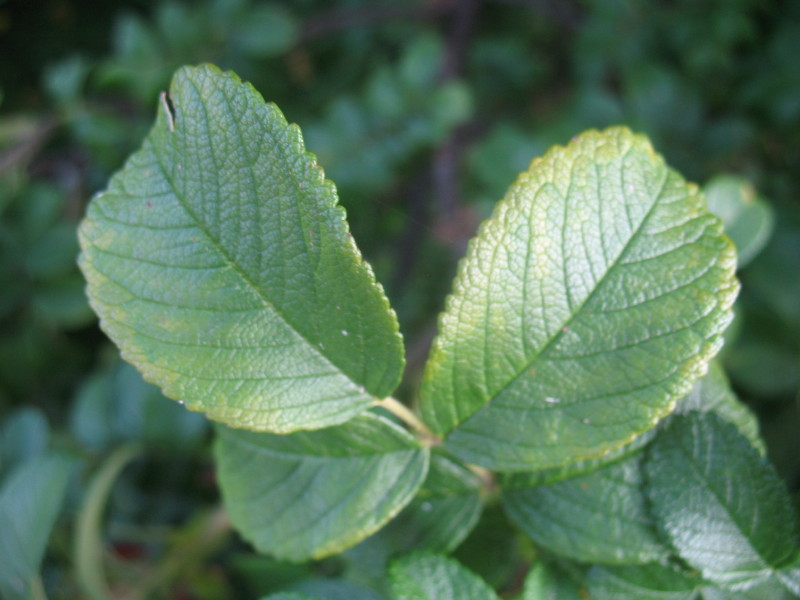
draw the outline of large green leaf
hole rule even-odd
[[[394,313],[348,233],[344,211],[337,203],[336,189],[304,148],[299,128],[287,124],[281,112],[235,76],[207,65],[177,71],[156,123],[141,148],[112,180],[107,190],[94,198],[80,230],[82,253],[80,263],[89,284],[88,294],[104,329],[120,348],[124,357],[169,396],[234,427],[277,432],[319,428],[346,421],[394,390],[403,369],[403,350]]]
[[[696,600],[699,596],[698,588],[701,582],[698,578],[660,564],[651,564],[647,565],[610,568],[594,566],[589,572],[587,580],[589,596],[594,600]]]
[[[555,147],[523,173],[471,243],[444,311],[421,391],[423,417],[451,451],[465,460],[498,470],[526,470],[555,466],[598,455],[620,446],[655,425],[705,372],[708,362],[718,349],[738,287],[734,277],[735,253],[717,218],[709,213],[698,190],[665,165],[646,139],[620,127],[581,135],[566,147]]]
[[[0,596],[6,600],[27,599],[32,597],[32,588],[54,523],[62,504],[73,462],[65,457],[53,454],[32,458],[18,465],[0,489]]]
[[[522,487],[522,474],[514,475],[516,487],[503,490],[503,503],[512,519],[539,545],[558,555],[589,563],[612,564],[630,564],[645,563],[666,558],[671,551],[659,539],[654,522],[647,509],[645,496],[642,490],[641,452],[630,458],[605,466],[590,473],[552,483]]]
[[[651,445],[645,467],[649,483],[647,487],[653,513],[674,547],[688,564],[701,571],[704,577],[720,584],[746,587],[773,575],[775,570],[786,565],[798,547],[797,522],[787,491],[772,467],[734,426],[712,413],[674,416],[670,424]]]
[[[235,526],[258,550],[291,560],[317,558],[338,552],[357,543],[381,527],[400,511],[416,493],[424,480],[428,464],[428,451],[420,447],[410,434],[386,419],[368,412],[340,426],[309,432],[297,432],[289,435],[263,434],[218,427],[219,436],[215,447],[220,485],[225,505]]]
[[[395,562],[389,567],[393,600],[431,600],[454,599],[487,600],[498,600],[498,596],[484,581],[452,559],[437,554],[420,553],[410,555]]]

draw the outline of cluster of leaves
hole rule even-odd
[[[781,598],[796,586],[791,525],[795,512],[765,459],[754,419],[737,403],[717,365],[655,430],[600,459],[492,477],[462,461],[504,471],[449,435],[447,420],[430,402],[423,415],[438,436],[452,441],[445,452],[411,437],[381,408],[347,422],[336,441],[219,430],[213,457],[206,419],[166,400],[130,367],[121,365],[95,329],[74,261],[77,250],[75,231],[89,194],[101,188],[144,136],[161,92],[178,65],[209,60],[237,71],[301,124],[308,147],[337,184],[353,233],[397,311],[410,362],[398,397],[409,400],[418,386],[422,361],[453,269],[475,227],[531,158],[585,129],[623,122],[646,133],[679,171],[706,184],[706,196],[738,247],[742,291],[720,360],[739,395],[755,408],[770,457],[796,496],[800,317],[800,212],[798,208],[798,85],[793,52],[798,8],[743,0],[734,3],[648,2],[559,3],[449,2],[381,4],[354,1],[337,7],[313,0],[281,5],[236,0],[105,7],[116,19],[108,52],[89,45],[60,61],[45,52],[48,37],[18,36],[16,56],[47,58],[15,79],[39,77],[36,88],[4,86],[0,138],[3,185],[0,191],[0,419],[3,423],[0,504],[2,538],[0,592],[58,597],[152,596],[212,598],[293,590],[287,597],[493,597],[491,588],[526,598],[567,597]],[[253,472],[221,469],[226,460],[284,461],[280,469],[312,472],[312,466],[285,461],[289,442],[312,454],[332,447],[363,448],[341,471],[316,476],[343,482],[361,473],[374,485],[359,497],[374,499],[394,473],[415,473],[352,531],[330,531],[325,541],[301,536],[259,555],[232,539],[224,513],[218,511],[212,461],[236,527],[258,546],[254,531],[266,528],[263,539],[292,535],[290,519],[242,522]],[[686,505],[705,507],[719,525],[716,546],[752,547],[725,563],[682,538]],[[384,379],[350,389],[353,415],[392,390],[402,365],[394,364]],[[684,498],[669,497],[676,447],[696,467],[697,481],[679,469]],[[737,479],[763,482],[759,497],[726,496]],[[80,39],[107,39],[105,22],[80,19]],[[297,565],[286,561],[342,548],[376,532],[342,554]],[[420,548],[451,554],[489,584],[479,582],[451,559],[430,553],[394,558]],[[378,428],[387,447],[376,454],[358,428]],[[21,16],[2,6],[5,44]],[[442,381],[423,384],[423,398],[442,394]],[[288,506],[306,520],[320,506]],[[468,388],[463,403],[482,402],[480,389]],[[709,491],[729,510],[715,513]],[[421,581],[451,588],[415,589]],[[743,172],[745,177],[711,176],[723,171]],[[317,233],[306,234],[308,244],[324,243]],[[501,370],[513,367],[513,358],[501,357]],[[475,361],[469,338],[460,342]],[[750,180],[771,199],[760,199]],[[496,325],[509,315],[491,314]]]

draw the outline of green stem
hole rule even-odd
[[[30,587],[31,600],[47,600],[47,597],[41,576],[37,576],[32,579]]]
[[[436,445],[441,444],[441,440],[436,436],[418,416],[401,402],[392,397],[388,397],[377,402],[378,405],[389,411],[414,430],[426,441],[428,445]]]
[[[231,525],[227,512],[221,506],[195,520],[189,527],[176,535],[174,544],[155,572],[149,575],[142,585],[125,596],[125,600],[146,600],[153,597],[158,590],[165,587],[180,576],[182,572],[200,563],[219,549],[228,538],[232,531]]]
[[[102,518],[113,484],[126,465],[141,453],[141,446],[137,444],[127,444],[116,449],[101,466],[95,475],[87,491],[85,500],[78,517],[74,546],[77,580],[92,600],[111,600],[111,594],[107,584],[103,566],[104,545],[102,527]]]

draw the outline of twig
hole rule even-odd
[[[378,405],[384,408],[399,418],[419,434],[430,445],[436,445],[441,444],[441,440],[436,436],[418,416],[401,402],[392,397],[388,397],[377,402]]]

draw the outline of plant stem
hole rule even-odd
[[[117,448],[101,466],[95,475],[87,491],[83,506],[79,514],[74,545],[77,576],[78,581],[92,600],[108,600],[111,596],[106,580],[103,567],[104,546],[101,521],[113,484],[125,466],[141,453],[141,447],[137,444],[129,444]]]
[[[437,445],[442,442],[413,411],[396,399],[391,396],[377,402],[378,405],[389,411],[418,433],[430,445]]]
[[[44,587],[42,579],[39,574],[32,579],[30,588],[31,600],[47,600],[47,596]]]
[[[125,600],[145,600],[153,597],[155,592],[166,587],[180,577],[182,573],[194,566],[200,565],[206,558],[219,550],[231,534],[232,530],[228,515],[224,507],[220,506],[196,519],[176,535],[172,547],[152,574],[144,581],[142,585],[125,596]]]

